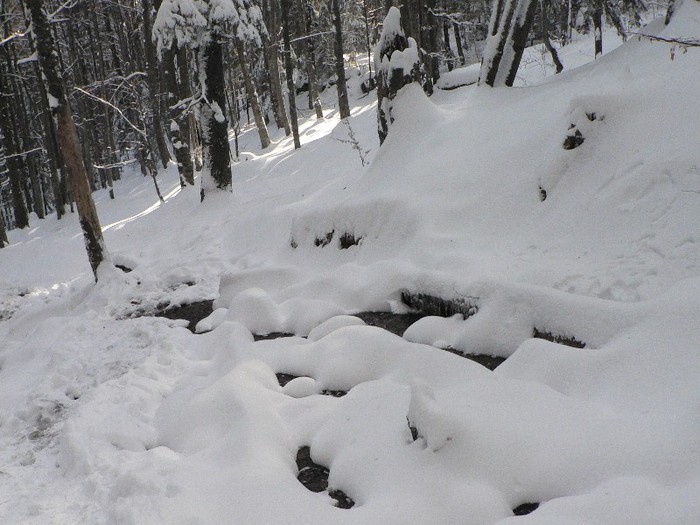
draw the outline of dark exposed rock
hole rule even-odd
[[[296,376],[291,374],[283,373],[276,373],[277,380],[281,387],[283,387],[288,383],[294,379],[295,379],[301,376]]]
[[[339,239],[339,245],[340,249],[347,249],[351,247],[351,246],[355,246],[360,244],[362,240],[362,236],[355,237],[354,234],[349,233],[345,232]]]
[[[342,397],[346,395],[348,391],[342,390],[322,390],[320,394],[325,395],[333,397]]]
[[[254,334],[253,336],[255,341],[268,340],[276,339],[280,338],[289,337],[294,337],[295,334],[284,332],[272,332],[267,334]]]
[[[314,243],[315,247],[324,247],[328,245],[332,241],[335,231],[333,230],[329,232],[324,236],[315,238]]]
[[[565,139],[562,146],[566,150],[570,150],[574,149],[578,147],[584,143],[585,139],[582,134],[577,128],[573,133],[570,132]]]
[[[534,511],[539,507],[539,503],[534,502],[532,503],[524,503],[512,509],[514,515],[519,516],[526,515]]]
[[[552,333],[544,330],[541,330],[535,327],[533,330],[533,338],[537,338],[542,339],[559,344],[569,346],[575,348],[586,348],[586,343],[579,340],[574,337],[566,336],[561,335]]]
[[[367,325],[379,327],[397,335],[402,336],[407,328],[427,314],[417,313],[397,314],[389,312],[361,312],[354,315],[364,321]]]
[[[296,460],[298,471],[297,479],[309,490],[317,493],[322,492],[328,489],[329,470],[325,466],[315,463],[311,458],[309,446],[301,446],[297,453]],[[329,496],[337,501],[335,506],[342,509],[348,509],[354,506],[355,502],[340,489],[333,488],[328,491]]]
[[[125,273],[129,273],[133,270],[132,269],[122,264],[115,264],[114,266]]]
[[[332,489],[328,491],[330,497],[336,500],[335,507],[342,509],[350,509],[355,505],[355,501],[346,495],[342,490],[338,489]]]
[[[442,349],[459,356],[473,361],[491,370],[493,370],[505,361],[506,358],[498,356],[472,353],[464,353],[451,347],[447,347]]]
[[[154,314],[157,317],[162,317],[175,320],[180,319],[187,320],[189,323],[187,328],[194,333],[197,323],[210,315],[213,311],[213,300],[205,300],[196,302],[184,304],[177,306],[171,306],[167,303],[158,306]]]
[[[425,316],[451,317],[456,314],[462,314],[465,319],[474,315],[478,312],[477,298],[465,298],[445,299],[423,293],[414,293],[404,290],[401,293],[402,302],[411,308],[420,312]]]

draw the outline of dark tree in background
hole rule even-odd
[[[350,112],[347,89],[345,74],[343,46],[341,17],[340,10],[340,0],[331,0],[333,9],[333,17],[335,29],[335,40],[334,44],[335,60],[335,68],[337,79],[336,85],[338,94],[339,112],[340,118],[343,119],[350,117]]]

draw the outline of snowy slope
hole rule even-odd
[[[76,219],[33,221],[31,231],[10,232],[11,246],[0,251],[0,523],[170,524],[275,523],[432,524],[692,524],[700,522],[700,322],[700,219],[697,135],[700,52],[692,48],[670,59],[670,45],[633,38],[598,61],[541,81],[542,67],[524,68],[518,88],[491,90],[466,87],[425,97],[417,88],[403,89],[395,105],[397,120],[379,151],[372,97],[362,98],[354,79],[352,129],[366,166],[332,107],[320,122],[304,111],[301,151],[279,133],[269,151],[260,151],[254,129],[243,133],[240,160],[234,167],[234,194],[212,195],[202,205],[193,189],[179,190],[174,169],[159,176],[167,202],[159,206],[150,182],[131,172],[117,185],[115,202],[98,192],[98,209],[113,262],[134,269],[129,273],[107,269],[93,285]],[[479,309],[471,318],[424,317],[400,338],[349,315],[365,310],[403,311],[403,290],[471,302]],[[329,487],[341,489],[356,502],[352,509],[338,509],[326,491],[314,495],[297,481],[296,453],[307,445],[315,462],[329,467]],[[167,303],[180,304],[213,298],[216,310],[193,335],[178,321],[137,315]],[[700,33],[700,4],[686,0],[671,27],[656,22],[646,31],[685,37]],[[463,351],[509,357],[495,372],[437,347],[449,347]],[[532,338],[534,328],[587,342],[584,349]],[[565,65],[579,61],[588,40],[561,50]],[[305,336],[254,342],[252,334],[280,331]],[[561,145],[578,129],[585,141],[568,151]],[[533,513],[516,517],[512,511],[523,503],[541,503]],[[341,235],[349,234],[360,243],[341,250]],[[301,376],[281,387],[274,373]],[[348,390],[343,398],[320,395],[326,390]]]

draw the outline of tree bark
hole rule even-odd
[[[14,116],[12,111],[13,99],[8,76],[5,67],[0,66],[0,142],[3,147],[10,181],[15,227],[22,229],[29,227],[29,215],[22,188],[22,175],[23,171],[18,140],[15,135]]]
[[[306,64],[310,109],[314,109],[317,119],[323,119],[323,113],[319,93],[315,52],[313,39],[309,37],[313,29],[311,19],[308,12],[309,6],[306,0],[299,0],[298,6],[302,19],[302,23],[305,33],[305,38],[302,39],[302,47],[306,60]]]
[[[592,15],[594,27],[594,36],[595,40],[594,47],[594,59],[597,59],[600,55],[601,57],[603,52],[602,37],[602,9],[596,8]]]
[[[289,26],[289,4],[290,0],[281,0],[282,4],[283,32],[285,63],[289,103],[289,107],[291,124],[295,149],[299,149],[301,146],[299,135],[296,105],[295,88],[293,78],[293,66],[291,58],[291,50]]]
[[[200,108],[202,136],[203,157],[203,164],[202,183],[200,195],[203,201],[207,193],[218,190],[232,191],[232,179],[228,138],[228,126],[225,111],[226,104],[225,91],[225,83],[222,45],[216,32],[213,32],[205,46],[200,61],[204,82],[203,90],[205,99]]]
[[[163,51],[162,61],[163,65],[163,73],[166,86],[167,97],[170,115],[170,123],[168,127],[177,165],[179,175],[183,183],[194,186],[194,175],[189,142],[189,128],[186,115],[182,117],[180,108],[176,107],[181,97],[178,92],[189,87],[189,81],[185,82],[182,75],[178,84],[176,68],[176,57],[182,50],[176,48]]]
[[[6,226],[1,212],[0,215],[0,248],[4,248],[2,247],[9,245],[9,240],[7,235]]]
[[[26,0],[31,14],[33,31],[35,35],[39,61],[51,96],[53,113],[57,121],[57,136],[59,147],[62,152],[70,183],[72,193],[77,205],[80,223],[82,228],[89,261],[96,281],[99,266],[108,256],[105,248],[99,221],[87,178],[80,143],[66,95],[65,85],[57,64],[55,51],[48,20],[42,8],[42,0]]]
[[[156,148],[163,168],[167,168],[170,156],[164,137],[161,115],[160,114],[160,104],[158,98],[159,84],[157,64],[153,42],[151,36],[152,31],[151,8],[151,4],[150,0],[142,0],[143,12],[144,47],[146,63],[146,71],[150,103],[149,116],[146,120],[150,125],[151,129],[151,134],[155,142]]]
[[[287,116],[282,88],[280,78],[278,45],[279,23],[279,12],[277,6],[277,0],[264,0],[263,5],[265,19],[265,23],[270,36],[265,38],[264,42],[265,50],[268,58],[268,62],[273,111],[275,119],[278,129],[283,128],[286,136],[291,135],[291,130],[289,120]]]
[[[234,43],[245,84],[247,93],[253,110],[254,119],[257,127],[262,149],[267,148],[271,142],[259,100],[257,90],[250,71],[247,61],[247,55],[244,43],[241,39],[236,38]]]
[[[350,117],[350,112],[347,89],[345,74],[344,59],[342,37],[342,27],[339,0],[332,0],[333,8],[333,18],[335,29],[335,40],[334,44],[335,60],[335,67],[337,78],[337,88],[340,118],[343,119]]]

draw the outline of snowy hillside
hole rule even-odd
[[[180,190],[175,167],[159,176],[166,203],[159,204],[150,181],[133,172],[115,185],[116,201],[98,191],[97,205],[112,263],[130,271],[105,267],[94,285],[76,218],[33,220],[31,230],[9,232],[11,245],[0,251],[0,523],[17,524],[529,524],[695,524],[700,522],[700,158],[698,146],[700,51],[635,37],[622,44],[610,34],[606,41],[621,45],[601,59],[570,69],[592,58],[593,42],[586,37],[560,50],[567,71],[554,77],[537,50],[531,50],[515,88],[438,90],[429,100],[417,86],[404,87],[394,104],[396,121],[379,150],[374,95],[361,96],[358,77],[352,82],[350,127],[337,119],[333,92],[325,92],[326,119],[304,112],[300,151],[280,132],[263,152],[252,127],[241,136],[241,157],[233,168],[234,194],[212,194],[201,204],[195,188]],[[668,38],[700,35],[700,3],[686,0],[669,27],[657,20],[644,30]],[[365,322],[367,312],[408,313],[410,302],[424,311],[401,337]],[[191,332],[184,321],[152,316],[157,311],[197,302],[214,311]],[[312,493],[297,478],[306,474],[327,476],[327,485]],[[466,358],[465,354],[506,358],[494,371]],[[439,317],[424,304],[444,300],[458,313]],[[294,335],[265,340],[270,332]]]

